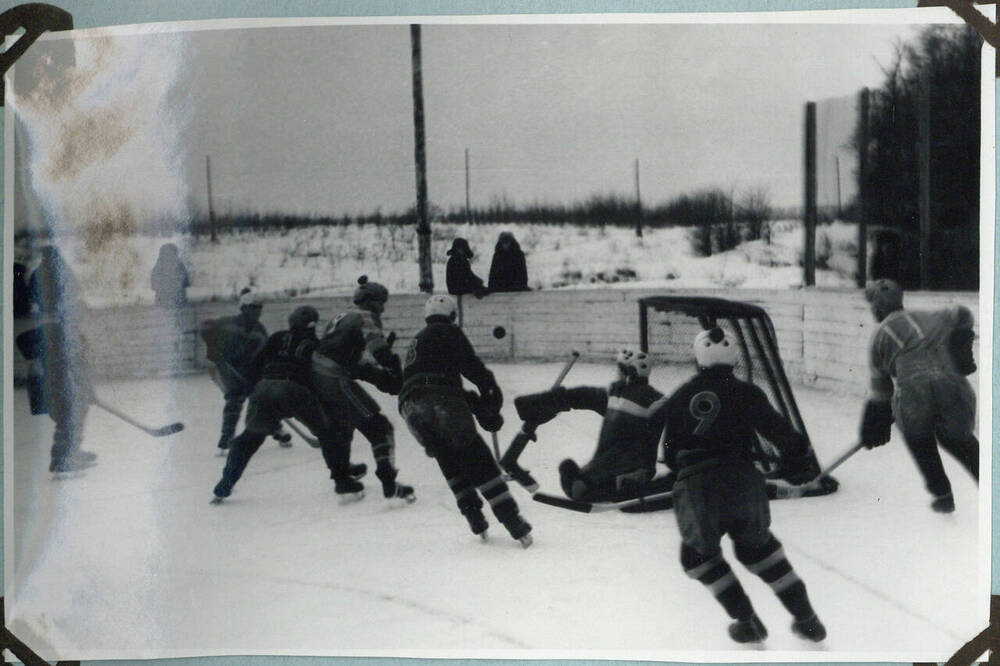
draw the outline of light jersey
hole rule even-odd
[[[949,348],[949,337],[956,328],[973,327],[973,316],[968,308],[959,305],[946,309],[931,311],[916,311],[900,310],[890,313],[881,323],[872,336],[869,349],[871,380],[871,398],[878,400],[888,400],[894,394],[893,377],[901,384],[918,380],[960,376],[954,365]]]

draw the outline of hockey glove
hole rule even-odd
[[[489,432],[497,432],[502,428],[504,421],[503,417],[499,412],[485,411],[481,411],[474,414],[480,426],[485,430]]]
[[[784,479],[793,485],[802,485],[816,479],[819,475],[821,471],[815,458],[808,452],[799,456],[791,456],[783,457],[779,463],[780,473],[780,477]]]
[[[891,439],[891,427],[893,420],[891,405],[888,401],[868,400],[865,405],[861,423],[860,434],[861,441],[867,449],[871,449],[885,444]]]
[[[494,379],[490,375],[490,381],[483,386],[480,386],[480,402],[486,408],[499,412],[503,404],[503,394],[500,388],[496,383]]]
[[[539,393],[519,396],[514,399],[514,404],[519,417],[524,421],[537,426],[552,420],[559,413],[566,410],[565,401],[566,388],[561,387],[552,390]]]
[[[967,376],[973,374],[977,368],[974,358],[973,349],[973,342],[975,338],[975,334],[973,330],[969,328],[958,328],[951,333],[948,340],[949,351],[954,364],[957,371],[963,375]]]

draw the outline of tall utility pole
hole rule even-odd
[[[918,177],[919,251],[920,288],[925,290],[933,287],[930,274],[930,241],[931,229],[930,196],[930,85],[927,76],[921,76],[918,86],[917,111],[917,125],[918,129],[917,150]]]
[[[816,157],[816,102],[808,102],[806,106],[805,125],[804,168],[805,173],[804,206],[804,286],[815,286],[815,244],[817,217],[817,180]]]
[[[434,288],[431,258],[431,231],[427,215],[427,195],[425,139],[421,60],[421,33],[419,24],[410,24],[415,146],[415,168],[416,178],[419,287],[422,292],[431,293]]]
[[[471,223],[470,190],[469,154],[468,148],[465,148],[465,199],[466,223]]]
[[[859,105],[860,127],[860,142],[858,160],[858,193],[857,198],[858,204],[856,213],[858,220],[858,245],[857,286],[861,288],[865,287],[867,280],[867,265],[868,261],[867,240],[867,218],[870,207],[867,200],[868,192],[867,182],[868,174],[868,145],[870,141],[869,116],[869,92],[868,88],[863,88],[860,93]]]
[[[210,238],[211,242],[217,242],[216,225],[212,193],[211,173],[210,162],[210,156],[206,155],[206,168],[207,194],[209,214]]]
[[[636,235],[641,238],[643,236],[642,215],[642,211],[640,189],[639,161],[636,157],[634,165],[636,196]]]

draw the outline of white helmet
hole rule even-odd
[[[634,377],[648,379],[651,371],[651,363],[647,353],[637,350],[626,348],[619,351],[616,358],[616,362],[619,370],[619,374],[622,379],[627,379]]]
[[[696,336],[694,343],[694,350],[697,364],[701,369],[719,365],[735,366],[737,359],[737,344],[731,335],[721,328],[717,327],[702,331]]]
[[[425,305],[425,319],[434,316],[444,316],[454,321],[457,316],[457,305],[455,299],[448,295],[440,294],[429,297]]]

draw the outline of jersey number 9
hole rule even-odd
[[[694,395],[689,404],[689,412],[698,422],[693,432],[696,435],[703,435],[712,425],[716,419],[721,409],[721,401],[717,394],[711,391],[703,391]]]

